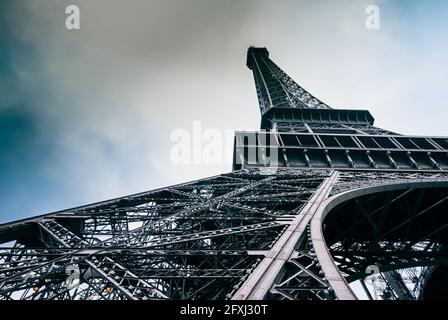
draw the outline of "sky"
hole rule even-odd
[[[448,67],[447,57],[448,5],[447,1],[377,0],[319,0],[307,1],[269,0],[38,0],[0,0],[0,223],[170,185],[231,171],[231,153],[224,153],[220,164],[176,164],[170,155],[174,144],[172,134],[180,129],[191,133],[199,122],[201,128],[229,132],[236,130],[257,130],[261,121],[252,74],[245,66],[246,52],[250,45],[267,47],[272,60],[308,91],[334,108],[369,109],[376,120],[376,125],[399,133],[421,135],[447,135]],[[369,30],[365,27],[366,7],[373,4],[380,9],[380,30]],[[80,9],[80,30],[67,30],[65,7],[76,4]],[[222,150],[232,150],[232,139],[222,139]]]

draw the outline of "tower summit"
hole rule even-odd
[[[444,137],[424,137],[400,135],[374,126],[374,119],[368,110],[333,109],[308,92],[293,80],[269,58],[269,53],[266,48],[249,47],[247,54],[247,66],[253,73],[261,114],[261,129],[275,132],[270,140],[276,142],[271,146],[264,145],[261,136],[266,140],[264,133],[251,132],[241,132],[236,135],[234,169],[261,165],[260,158],[255,156],[248,160],[247,156],[253,148],[270,150],[278,161],[270,166],[282,167],[335,168],[341,169],[380,170],[401,171],[405,170],[432,171],[438,172],[448,169],[448,159],[446,155],[447,141]],[[249,138],[257,143],[249,145],[242,140]]]
[[[316,109],[332,109],[312,95],[300,86],[276,65],[273,61],[269,59],[269,51],[265,48],[249,47],[247,54],[247,67],[252,70],[257,90],[261,113],[264,114],[272,108],[293,108]]]
[[[151,299],[222,299],[353,300],[361,296],[371,299],[430,299],[447,297],[448,270],[446,266],[448,230],[448,138],[400,135],[374,126],[374,119],[368,110],[334,109],[312,95],[294,81],[270,59],[268,49],[251,47],[247,53],[247,66],[253,73],[261,114],[261,130],[256,132],[237,132],[235,136],[233,171],[217,176],[12,222],[0,225],[0,299],[20,299],[142,300]]]

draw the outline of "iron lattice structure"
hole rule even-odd
[[[446,214],[448,195],[448,138],[442,137],[406,136],[375,127],[372,115],[366,110],[332,109],[298,85],[270,59],[267,49],[250,47],[247,56],[247,65],[253,72],[262,116],[260,132],[236,132],[233,171],[222,175],[0,225],[0,299],[228,299],[354,299],[364,296],[371,299],[428,299],[446,297],[448,220]]]

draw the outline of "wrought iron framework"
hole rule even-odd
[[[441,298],[447,292],[438,284],[446,274],[446,236],[448,220],[445,214],[448,197],[448,138],[405,136],[373,126],[374,120],[369,111],[334,109],[313,96],[295,82],[271,60],[267,49],[250,47],[247,56],[247,65],[253,71],[262,117],[260,132],[236,132],[233,171],[222,175],[0,225],[0,299],[103,299],[108,300],[189,299],[355,299],[361,296],[349,283],[358,283],[368,298],[391,299]],[[379,269],[373,276],[365,272],[372,265]]]

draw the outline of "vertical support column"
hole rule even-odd
[[[266,253],[264,258],[257,267],[236,292],[233,296],[231,300],[262,300],[273,286],[285,263],[290,260],[293,256],[296,245],[314,214],[318,209],[324,200],[328,197],[333,186],[336,182],[339,174],[337,171],[332,171],[331,175],[327,178],[324,181],[316,191],[307,204],[291,223],[287,229],[277,241],[269,252]]]

